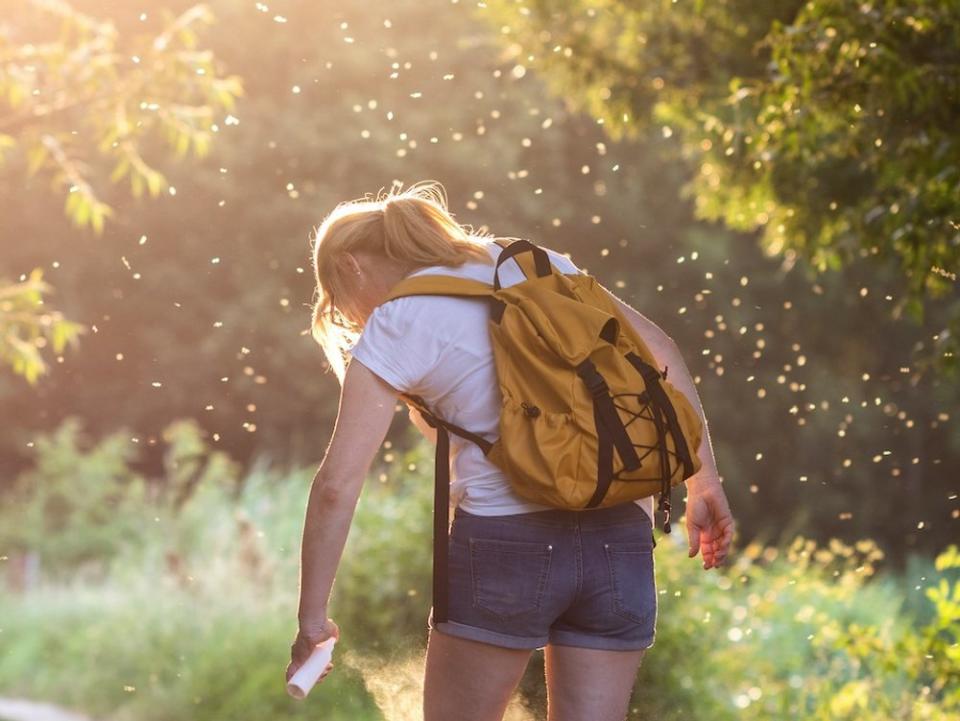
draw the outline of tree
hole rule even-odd
[[[198,48],[198,29],[212,22],[212,12],[204,5],[194,5],[178,15],[167,14],[159,31],[121,34],[113,23],[84,14],[63,0],[21,0],[10,15],[17,22],[0,25],[0,171],[47,176],[55,191],[66,194],[65,212],[76,226],[102,232],[105,220],[115,211],[102,197],[101,185],[108,166],[110,181],[129,179],[131,194],[156,196],[170,187],[164,175],[144,155],[144,147],[156,136],[162,137],[177,155],[205,155],[217,126],[214,122],[217,112],[231,110],[242,89],[238,77],[223,75],[212,52]],[[57,352],[83,328],[55,314],[38,312],[42,292],[49,290],[36,269],[25,284],[0,285],[0,358],[33,383],[47,368],[38,350],[49,340]],[[59,20],[59,38],[51,39],[51,19]],[[150,26],[146,12],[139,17],[146,31]],[[19,155],[26,165],[14,162]]]
[[[490,16],[517,57],[542,73],[555,91],[601,120],[613,138],[638,136],[659,124],[665,137],[676,135],[680,152],[690,163],[689,185],[700,218],[721,219],[737,230],[758,230],[765,252],[806,259],[816,271],[834,270],[864,257],[891,262],[898,270],[904,290],[893,311],[922,322],[929,307],[942,311],[944,327],[926,357],[951,374],[960,369],[960,301],[956,292],[956,274],[960,267],[960,137],[960,4],[943,0],[882,0],[860,3],[826,0],[769,3],[752,0],[689,1],[536,3],[532,8],[497,0],[488,4]]]
[[[146,189],[153,197],[169,187],[165,177],[142,155],[142,145],[149,136],[160,133],[180,157],[192,150],[199,157],[207,152],[219,110],[230,111],[242,89],[239,78],[221,75],[212,51],[198,49],[198,27],[212,22],[212,14],[205,5],[195,5],[176,17],[169,17],[161,32],[120,35],[113,23],[82,14],[62,0],[31,0],[21,9],[22,25],[0,34],[0,148],[8,153],[18,148],[27,155],[29,172],[49,175],[55,188],[66,191],[66,212],[76,225],[101,231],[106,217],[114,212],[97,193],[100,166],[111,164],[111,181],[128,178],[133,195],[139,197]],[[42,36],[50,14],[61,21],[60,40],[52,42]]]

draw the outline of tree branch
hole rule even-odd
[[[28,126],[85,106],[94,106],[108,100],[116,99],[118,93],[112,92],[79,99],[59,105],[53,105],[37,106],[24,113],[11,114],[0,118],[0,132],[8,133],[17,132]]]

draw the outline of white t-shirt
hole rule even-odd
[[[397,298],[381,305],[373,311],[351,353],[354,358],[399,391],[421,396],[429,407],[443,419],[493,441],[497,439],[501,394],[498,387],[488,326],[489,304],[488,299],[423,295]],[[487,460],[480,448],[472,442],[451,434],[451,501],[470,513],[483,516],[504,515],[550,510],[550,506],[530,502],[515,494],[501,470]],[[421,269],[410,275],[438,274],[465,277],[492,285],[494,265],[469,261],[460,267],[438,266]],[[502,287],[507,287],[525,277],[514,259],[504,262],[499,274]],[[567,257],[546,248],[555,269],[563,273],[573,274],[581,272]],[[635,501],[653,518],[653,495]],[[485,241],[494,262],[501,249],[494,242]]]

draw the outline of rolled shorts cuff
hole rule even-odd
[[[539,638],[533,637],[521,637],[504,634],[487,629],[451,621],[435,623],[432,609],[428,621],[428,628],[453,636],[513,649],[532,650],[544,648],[550,640],[546,637]]]
[[[651,637],[647,640],[639,642],[613,638],[607,638],[600,636],[594,636],[559,630],[551,630],[549,641],[551,645],[603,650],[634,651],[646,650],[653,646],[655,637]]]

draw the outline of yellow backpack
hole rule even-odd
[[[588,274],[557,273],[543,249],[523,239],[501,246],[492,285],[453,276],[423,275],[405,278],[392,288],[384,302],[407,295],[437,295],[490,297],[490,333],[502,402],[499,424],[500,438],[494,442],[435,416],[418,396],[404,394],[407,402],[417,408],[430,426],[437,429],[433,542],[433,618],[436,623],[448,621],[449,447],[449,431],[478,444],[490,461],[503,470],[516,494],[531,501],[567,510],[602,508],[660,493],[659,508],[664,514],[664,533],[670,533],[670,490],[700,469],[702,463],[697,454],[702,435],[702,423],[689,401],[656,369],[653,355],[603,288]],[[527,252],[533,256],[516,259],[527,278],[506,288],[500,286],[499,269],[506,260]]]
[[[405,396],[438,431],[437,457],[438,493],[449,484],[448,431],[477,443],[492,463],[502,469],[518,496],[551,507],[574,510],[607,507],[660,493],[659,508],[664,514],[664,533],[670,533],[670,490],[701,469],[701,461],[697,453],[702,436],[702,422],[688,399],[659,373],[654,356],[604,289],[589,274],[564,274],[554,269],[545,250],[523,239],[504,244],[496,264],[493,286],[454,276],[426,275],[408,277],[392,288],[386,300],[411,295],[487,296],[491,302],[490,333],[502,403],[499,424],[500,438],[493,443],[434,415],[417,396]],[[509,287],[500,287],[499,268],[509,258],[528,253],[533,257],[516,258],[527,278]]]

